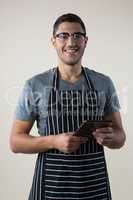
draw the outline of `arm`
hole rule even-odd
[[[105,116],[105,119],[110,120],[112,121],[113,125],[113,127],[101,128],[96,130],[93,134],[97,141],[99,143],[112,149],[116,148],[120,148],[124,145],[126,138],[126,136],[123,128],[122,123],[121,117],[119,112],[112,112],[114,113],[110,113]]]
[[[27,121],[15,120],[12,127],[10,139],[10,146],[11,150],[15,153],[36,153],[46,151],[52,148],[53,148],[52,143],[53,137],[48,136],[42,137],[44,136],[37,136],[39,137],[32,136],[29,134],[32,127],[34,123],[33,121]]]
[[[27,121],[15,120],[12,127],[10,139],[10,144],[11,150],[15,153],[36,153],[43,152],[47,151],[51,149],[57,149],[63,152],[68,153],[75,151],[78,147],[79,149],[80,144],[86,142],[86,139],[84,138],[76,137],[71,134],[73,133],[63,133],[58,135],[42,136],[37,136],[39,137],[32,136],[29,134],[32,127],[34,123],[34,121]]]

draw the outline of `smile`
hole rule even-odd
[[[66,49],[65,52],[68,53],[75,53],[80,49],[75,48],[77,49]]]

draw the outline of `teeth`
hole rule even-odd
[[[71,50],[66,50],[66,52],[76,52],[78,50],[76,49],[69,49]]]

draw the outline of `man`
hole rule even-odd
[[[84,67],[83,68],[81,62],[87,43],[87,39],[85,25],[79,16],[69,13],[59,17],[54,24],[52,41],[53,45],[57,52],[58,58],[58,67],[49,70],[32,78],[27,81],[15,112],[15,119],[12,128],[10,142],[12,151],[16,153],[39,153],[36,165],[31,191],[29,196],[29,200],[59,199],[76,200],[86,199],[97,200],[110,200],[111,196],[107,170],[104,154],[104,146],[113,149],[123,147],[125,140],[125,134],[122,125],[119,109],[119,102],[112,82],[109,77]],[[86,120],[100,121],[104,119],[112,121],[113,126],[98,128],[93,132],[93,137],[91,138],[73,135],[78,127]],[[36,137],[29,135],[30,131],[35,121],[37,122],[38,132],[40,136]]]

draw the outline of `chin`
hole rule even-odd
[[[81,60],[75,60],[71,61],[73,60],[69,61],[71,60],[67,61],[66,60],[62,62],[66,63],[64,64],[71,65],[75,65],[81,62],[79,61]]]

